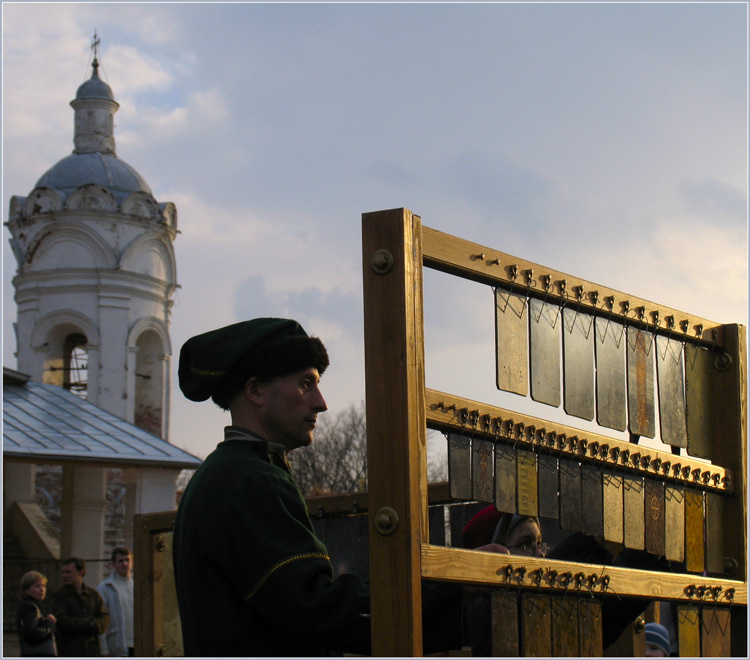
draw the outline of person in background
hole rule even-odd
[[[22,657],[52,657],[57,656],[56,640],[54,635],[56,619],[52,614],[43,615],[40,606],[46,595],[47,579],[44,575],[36,571],[30,571],[23,575],[20,582],[21,596],[21,601],[17,617],[17,623],[20,645],[20,653]]]
[[[547,551],[547,546],[542,540],[542,535],[538,519],[530,516],[522,516],[514,513],[500,512],[490,505],[476,514],[465,526],[462,533],[462,545],[465,549],[490,550],[504,554],[534,557],[544,557]],[[483,657],[492,656],[491,603],[491,593],[489,589],[478,588],[473,590],[465,589],[465,620],[469,643],[475,657]]]
[[[650,622],[645,625],[645,657],[669,657],[671,654],[671,648],[668,631],[665,626],[658,623]]]
[[[131,551],[126,546],[118,546],[112,551],[111,560],[113,570],[109,577],[104,580],[97,586],[97,590],[101,595],[110,617],[110,623],[107,632],[99,636],[102,656],[134,656],[134,587],[132,575],[133,560]]]
[[[83,581],[86,568],[85,560],[78,557],[71,557],[61,561],[61,575],[63,586],[51,596],[51,610],[57,620],[57,630],[60,634],[58,648],[60,656],[75,657],[96,657],[100,655],[100,648],[98,636],[107,630],[109,623],[109,616],[100,594],[94,589],[86,586]]]

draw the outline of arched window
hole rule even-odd
[[[73,333],[66,337],[63,348],[63,387],[69,390],[83,399],[87,399],[87,369],[88,357],[86,349],[87,340],[85,336],[79,333]]]
[[[164,371],[166,367],[163,343],[158,334],[152,330],[147,330],[140,335],[136,342],[137,350],[135,372],[135,397],[134,424],[159,437],[163,435],[164,415]]]

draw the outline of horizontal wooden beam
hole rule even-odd
[[[747,605],[747,585],[743,582],[694,575],[647,571],[523,556],[501,554],[421,544],[422,579],[457,582],[487,587],[505,587],[571,594],[624,596],[694,603],[709,606]]]
[[[551,304],[564,305],[623,323],[707,346],[724,345],[723,330],[720,324],[558,271],[460,238],[428,227],[422,226],[423,265],[437,270],[490,285],[511,288],[517,293],[548,300]]]
[[[425,395],[427,426],[433,429],[450,432],[465,432],[495,440],[516,443],[521,447],[572,457],[604,467],[655,477],[695,488],[731,494],[733,486],[732,471],[720,466],[634,444],[599,434],[582,430],[427,388]],[[679,465],[679,473],[674,469]]]

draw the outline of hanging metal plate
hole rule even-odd
[[[577,657],[579,653],[579,628],[577,600],[569,597],[552,595],[551,600],[552,622],[552,657]]]
[[[492,652],[494,657],[518,657],[520,652],[519,645],[519,624],[517,592],[504,589],[492,591]]]
[[[681,343],[664,336],[656,336],[656,356],[660,425],[662,442],[677,447],[687,447],[687,439],[685,393],[683,347]]]
[[[527,305],[525,296],[514,294],[498,288],[495,295],[496,311],[496,376],[498,389],[519,394],[523,396],[528,396],[528,330]]]
[[[472,479],[473,499],[483,502],[493,502],[494,498],[493,467],[494,469],[493,450],[493,442],[475,437],[472,441]]]
[[[599,425],[622,431],[626,429],[626,408],[627,396],[626,392],[625,329],[621,324],[597,317],[595,323],[596,392],[597,402],[597,421]]]
[[[647,331],[632,327],[627,327],[627,334],[628,408],[629,420],[628,428],[632,434],[651,438],[655,436],[654,380],[653,359],[653,334]]]
[[[601,603],[598,599],[586,598],[580,598],[578,602],[579,646],[579,651],[578,655],[581,657],[603,657],[603,636],[602,607]]]
[[[593,316],[564,307],[562,311],[563,329],[563,371],[564,393],[564,409],[567,414],[591,421],[594,416],[594,345]]]
[[[710,404],[712,399],[710,381],[711,357],[708,349],[691,345],[685,345],[685,385],[686,389],[687,449],[689,455],[711,460],[713,456],[711,445]]]
[[[665,555],[665,506],[664,483],[647,477],[644,481],[645,499],[645,545],[646,551],[660,557]]]
[[[624,544],[627,548],[643,550],[645,546],[644,496],[642,478],[624,474],[623,478],[624,514]]]
[[[559,515],[558,510],[558,477],[557,458],[547,454],[540,454],[537,456],[538,474],[538,502],[539,516],[552,519],[558,519]]]
[[[448,433],[448,456],[450,491],[451,497],[455,499],[471,500],[473,496],[471,475],[472,465],[471,442],[469,437],[458,433]]]
[[[720,494],[706,491],[705,497],[706,531],[706,571],[710,574],[723,576],[724,545],[723,541],[724,527],[723,515],[724,497]]]
[[[551,657],[552,624],[550,596],[531,593],[524,593],[522,597],[521,614],[521,635],[522,655],[528,657]]]
[[[520,515],[533,516],[538,516],[536,456],[534,452],[518,449],[516,461],[517,471],[517,513]]]
[[[702,657],[732,657],[731,646],[730,610],[726,608],[721,608],[706,606],[701,613],[701,643]]]
[[[704,533],[703,492],[687,488],[685,488],[685,551],[686,571],[691,572],[703,573],[705,566]]]
[[[582,520],[581,531],[585,534],[598,537],[603,536],[603,527],[604,523],[602,473],[602,469],[592,465],[585,464],[581,465],[581,474]]]
[[[542,300],[530,299],[529,303],[531,394],[533,400],[557,407],[560,405],[560,337],[559,308]]]
[[[677,605],[677,626],[679,653],[680,657],[700,657],[701,653],[700,642],[700,617],[698,605]]]
[[[622,475],[617,475],[604,469],[602,476],[603,486],[603,507],[604,527],[603,531],[605,540],[617,543],[623,543],[623,479]]]
[[[495,508],[499,511],[512,513],[516,511],[516,453],[512,446],[505,445],[498,443],[495,447]]]
[[[580,531],[581,527],[581,512],[582,508],[581,491],[581,477],[580,464],[576,461],[565,458],[559,458],[560,497],[560,525],[563,530]]]
[[[665,556],[667,560],[683,563],[685,556],[685,499],[684,488],[677,486],[665,485]]]

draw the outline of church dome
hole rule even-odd
[[[99,98],[114,101],[114,95],[110,86],[99,78],[98,73],[98,63],[96,59],[94,59],[92,77],[79,86],[76,95],[76,100],[91,98]]]
[[[147,183],[135,169],[115,155],[98,152],[90,153],[74,153],[62,159],[47,171],[37,182],[35,187],[48,187],[57,190],[65,198],[80,187],[89,184],[98,184],[110,191],[119,202],[134,192],[144,192],[151,195],[151,191]]]

